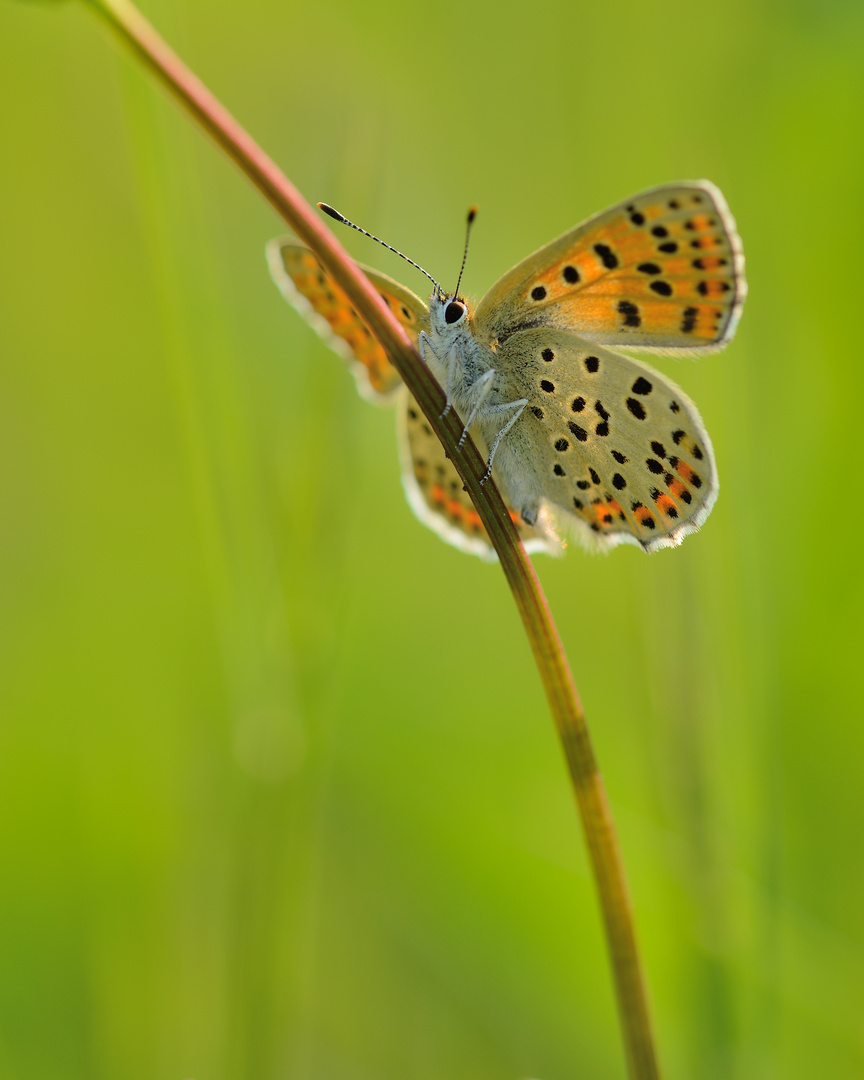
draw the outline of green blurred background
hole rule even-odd
[[[3,3],[0,7],[0,801],[0,1076],[24,1080],[403,1080],[622,1077],[624,1068],[602,931],[567,779],[530,654],[499,570],[449,549],[413,519],[401,493],[391,412],[361,402],[350,377],[278,295],[265,270],[264,241],[285,229],[255,192],[80,4]],[[330,201],[449,281],[458,267],[466,206],[481,204],[465,285],[477,297],[515,261],[584,217],[646,186],[708,176],[724,190],[744,238],[751,292],[737,339],[722,356],[658,363],[699,405],[717,450],[722,494],[704,530],[675,551],[536,560],[582,692],[623,839],[667,1078],[857,1078],[864,1075],[864,933],[861,486],[860,252],[864,249],[864,6],[840,0],[493,4],[147,0],[144,11],[310,198]],[[352,252],[423,293],[423,278],[366,240],[341,233]]]

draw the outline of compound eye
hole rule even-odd
[[[465,308],[463,304],[453,299],[447,306],[445,310],[445,320],[448,325],[456,323],[461,319],[465,312]]]

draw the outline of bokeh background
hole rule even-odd
[[[358,399],[351,377],[282,300],[265,272],[264,241],[285,230],[261,198],[80,4],[3,2],[0,8],[0,862],[0,1075],[18,1080],[370,1080],[618,1078],[625,1073],[603,936],[568,783],[531,657],[500,571],[448,548],[414,520],[401,495],[392,414]],[[588,710],[629,867],[666,1076],[674,1080],[864,1076],[864,933],[862,633],[861,253],[864,248],[864,6],[840,0],[544,4],[147,0],[143,10],[311,199],[327,199],[450,281],[458,268],[466,206],[481,204],[465,285],[477,297],[516,260],[589,214],[648,185],[706,176],[722,186],[744,237],[751,291],[737,339],[722,356],[658,363],[699,404],[717,452],[722,494],[705,528],[678,550],[536,560]],[[423,293],[423,279],[369,242],[342,232],[351,251]]]

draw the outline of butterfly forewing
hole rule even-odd
[[[360,391],[365,397],[375,400],[391,397],[403,382],[382,348],[352,306],[346,294],[326,272],[309,249],[282,239],[269,242],[267,253],[271,274],[282,293],[334,350],[350,363]],[[416,295],[383,274],[361,265],[361,269],[370,279],[399,322],[404,326],[416,348],[420,332],[428,327],[428,308]]]
[[[506,396],[529,399],[517,434],[495,461],[507,490],[507,473],[513,454],[532,465],[545,500],[577,518],[601,548],[625,541],[637,542],[648,550],[677,544],[704,521],[716,497],[717,481],[711,445],[695,407],[673,383],[643,363],[587,341],[568,331],[537,327],[513,334],[499,347],[501,371],[512,372],[506,384]]]
[[[409,503],[419,518],[445,540],[460,549],[488,560],[496,559],[496,555],[477,511],[464,489],[463,482],[416,402],[405,387],[398,400],[398,422],[400,457],[404,486]],[[542,513],[534,526],[528,526],[505,500],[505,504],[527,550],[554,554],[561,551],[561,546],[548,513]],[[486,446],[479,431],[471,431],[481,455],[487,455]]]
[[[553,326],[571,330],[592,341],[626,348],[699,351],[721,347],[734,331],[746,291],[741,247],[734,222],[719,190],[706,180],[666,186],[646,191],[586,221],[527,258],[501,279],[480,302],[475,317],[478,331],[494,342],[520,329],[535,326]]]

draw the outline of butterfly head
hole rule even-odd
[[[456,331],[462,331],[470,320],[471,313],[467,302],[463,296],[443,293],[433,293],[429,300],[430,310],[430,322],[434,332],[440,336],[450,336]]]

